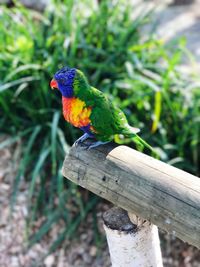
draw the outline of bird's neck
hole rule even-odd
[[[63,97],[70,98],[74,97],[74,93],[73,86],[72,84],[68,84],[66,85],[59,85],[59,89]]]

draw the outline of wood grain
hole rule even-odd
[[[173,234],[188,243],[200,248],[200,179],[190,174],[162,162],[125,146],[115,146],[111,144],[87,151],[82,147],[72,148],[69,154],[65,159],[62,172],[65,177],[77,184],[110,201],[116,205],[149,221],[166,231]]]

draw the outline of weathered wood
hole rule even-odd
[[[63,175],[72,181],[119,206],[126,210],[152,222],[154,224],[170,233],[172,233],[184,241],[200,248],[200,179],[190,174],[141,153],[125,146],[106,145],[96,149],[86,150],[79,146],[78,148],[73,147],[64,162],[63,169]]]

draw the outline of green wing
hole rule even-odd
[[[92,108],[92,112],[90,116],[91,121],[91,125],[93,126],[96,131],[96,135],[97,139],[104,141],[111,140],[115,134],[122,134],[129,135],[134,133],[134,128],[130,127],[126,118],[123,112],[118,108],[100,91],[95,88],[91,87],[91,92],[90,99],[85,100],[87,106],[91,106]]]

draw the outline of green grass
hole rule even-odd
[[[17,175],[14,182],[11,204],[15,203],[21,178],[25,177],[29,184],[29,217],[27,235],[31,236],[30,243],[32,245],[45,235],[57,221],[64,220],[66,227],[52,246],[52,250],[61,244],[65,235],[72,237],[77,227],[85,217],[95,199],[92,195],[86,205],[77,187],[62,178],[60,171],[63,160],[71,145],[81,133],[66,123],[62,117],[60,95],[49,88],[49,83],[53,75],[58,68],[65,65],[78,68],[85,72],[91,84],[105,92],[126,114],[131,125],[141,128],[141,136],[153,146],[158,148],[161,159],[173,165],[195,174],[199,174],[199,161],[200,83],[195,76],[182,75],[178,69],[185,46],[184,38],[177,43],[163,44],[162,40],[157,40],[152,34],[144,37],[141,31],[142,26],[150,21],[150,14],[142,14],[134,19],[130,19],[135,8],[130,8],[126,1],[101,1],[97,6],[93,6],[89,0],[79,1],[55,1],[43,15],[26,9],[19,5],[11,9],[1,8],[0,17],[0,124],[1,132],[10,135],[9,139],[0,144],[0,149],[22,139],[22,157]],[[32,237],[32,224],[41,216],[46,216],[46,221],[36,235]],[[78,211],[76,215],[72,214],[71,206]]]

